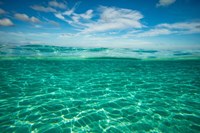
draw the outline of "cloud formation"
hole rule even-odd
[[[162,35],[168,35],[173,33],[173,32],[167,29],[162,29],[164,28],[158,29],[160,28],[154,28],[156,29],[151,29],[147,31],[146,31],[136,34],[137,37],[148,37]]]
[[[17,19],[23,21],[34,23],[38,23],[41,21],[37,18],[32,16],[32,17],[27,16],[29,15],[17,13],[13,16]]]
[[[146,30],[142,30],[132,33],[134,34],[130,33],[128,33],[124,36],[126,37],[128,36],[128,37],[132,36],[133,37],[150,37],[163,35],[180,34],[193,34],[200,33],[200,22],[180,22],[178,23],[173,23],[171,24],[167,23],[159,24],[155,26],[151,29],[149,29],[145,31]]]
[[[174,3],[176,0],[159,0],[159,2],[155,5],[158,7],[162,6],[165,7],[170,5]]]
[[[6,11],[0,8],[0,15],[7,13],[6,12]]]
[[[52,20],[51,20],[46,21],[50,24],[58,27],[60,24]]]
[[[58,12],[56,10],[50,7],[46,7],[38,5],[35,5],[31,6],[31,8],[37,11],[46,12]]]
[[[58,13],[54,14],[56,18],[57,17],[59,19],[60,19],[66,22],[71,25],[75,26],[75,27],[79,26],[83,26],[87,25],[88,21],[86,20],[90,20],[93,16],[93,10],[90,9],[85,12],[86,13],[79,14],[75,13],[75,8],[73,8],[71,9],[66,11],[62,13]],[[69,17],[68,18],[67,20],[65,16]]]
[[[98,9],[98,15],[95,15],[99,18],[96,21],[92,20],[92,19],[94,15],[93,10],[88,10],[84,13],[80,14],[75,13],[75,8],[73,8],[62,13],[56,13],[55,16],[60,19],[64,21],[73,26],[80,28],[78,29],[82,31],[82,33],[86,33],[103,32],[115,30],[123,30],[133,28],[141,28],[145,26],[139,21],[143,18],[143,16],[139,11],[128,9],[112,7],[100,6]]]
[[[64,3],[55,1],[51,1],[47,4],[50,4],[48,5],[56,8],[65,9],[66,7],[66,5]]]
[[[99,9],[100,13],[100,17],[97,21],[90,24],[89,24],[87,28],[82,31],[85,32],[103,32],[113,30],[122,30],[132,28],[142,28],[143,26],[141,22],[140,21],[143,17],[143,16],[139,11],[128,9],[119,8],[113,7],[109,7],[101,6]]]
[[[11,20],[7,18],[2,18],[4,19],[0,19],[0,26],[13,26],[14,25],[12,21]]]
[[[176,23],[170,24],[166,23],[157,25],[158,28],[164,28],[175,31],[178,33],[186,34],[199,33],[200,33],[200,22],[178,22],[180,23]]]

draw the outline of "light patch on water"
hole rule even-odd
[[[199,122],[200,110],[200,84],[199,80],[200,74],[200,64],[199,60],[192,61],[155,61],[119,60],[112,59],[106,60],[46,60],[43,57],[43,60],[34,59],[30,60],[25,59],[11,60],[0,60],[0,114],[0,128],[1,132],[93,132],[153,132],[198,132],[200,128]]]

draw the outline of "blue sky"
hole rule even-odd
[[[91,0],[65,0],[67,1],[61,0],[36,0],[32,1],[22,0],[0,0],[0,40],[1,44],[10,44],[14,45],[19,44],[38,44],[79,47],[112,47],[152,49],[200,49],[200,0]]]

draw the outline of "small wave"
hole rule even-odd
[[[175,56],[183,56],[192,55],[192,53],[186,52],[179,52],[177,53],[172,54]]]
[[[148,50],[141,49],[137,50],[133,50],[133,52],[144,53],[155,53],[159,51],[157,50]]]

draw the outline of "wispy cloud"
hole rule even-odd
[[[31,8],[37,11],[46,12],[57,12],[54,8],[50,7],[46,7],[38,5],[35,5],[31,6]]]
[[[170,24],[166,23],[157,25],[158,28],[165,28],[170,30],[177,31],[175,32],[182,34],[180,33],[185,34],[200,33],[200,22],[178,22],[180,23],[176,23]]]
[[[0,15],[7,13],[6,12],[6,11],[0,8]]]
[[[173,33],[173,32],[167,29],[160,28],[162,29],[157,28],[155,29],[151,29],[147,31],[146,31],[136,34],[137,37],[146,37],[157,36],[160,35],[158,36],[163,35],[168,35]]]
[[[165,7],[170,5],[174,3],[176,0],[159,0],[159,1],[156,5],[157,7],[161,7],[161,6]]]
[[[178,23],[173,23],[171,24],[167,23],[159,24],[150,28],[143,28],[139,30],[135,30],[130,32],[128,32],[124,35],[123,36],[124,38],[137,37],[149,37],[165,35],[180,34],[178,35],[189,34],[196,34],[200,33],[200,22],[180,22]]]
[[[88,20],[92,18],[93,16],[93,10],[89,9],[91,10],[87,10],[85,13],[79,14],[73,13],[72,17],[71,15],[72,20],[76,23],[80,22],[80,19]]]
[[[34,23],[38,23],[41,21],[37,18],[32,16],[32,17],[27,16],[29,15],[17,13],[13,16],[17,19],[23,21]]]
[[[48,20],[48,23],[55,26],[59,26],[60,24],[52,20]]]
[[[12,21],[11,20],[7,18],[2,18],[4,19],[0,19],[0,26],[13,26],[14,25]]]
[[[100,14],[100,18],[95,22],[90,23],[83,31],[84,33],[97,32],[101,32],[113,30],[121,30],[135,28],[142,28],[143,26],[143,25],[140,21],[143,17],[143,16],[139,11],[128,9],[119,8],[113,7],[109,7],[101,6],[99,9]]]
[[[61,25],[57,22],[44,17],[43,18],[46,22],[46,24],[50,24],[58,27],[59,26]]]
[[[65,9],[66,8],[66,4],[61,2],[53,1],[51,1],[47,4],[50,4],[48,5],[56,8]]]
[[[42,28],[42,26],[40,25],[34,25],[35,28]]]
[[[164,41],[161,39],[152,40],[148,38],[143,39],[130,37],[131,38],[125,38],[117,36],[102,35],[88,34],[81,34],[62,32],[64,33],[41,33],[17,32],[8,32],[0,31],[0,41],[9,44],[13,44],[13,42],[17,43],[18,44],[39,44],[63,46],[74,47],[96,47],[117,48],[121,48],[142,49],[169,49],[187,49],[185,50],[192,49],[199,49],[200,47],[200,46],[195,44],[195,41],[194,43],[190,43],[191,41],[186,38],[182,38],[180,44],[182,45],[175,45],[174,40],[168,39],[168,41]],[[32,42],[34,43],[29,43]]]
[[[70,24],[71,22],[72,24],[72,21],[65,19],[65,17],[61,14],[63,13],[57,13],[55,14],[54,14],[56,18],[57,18],[66,22]]]
[[[68,23],[69,24],[77,27],[78,26],[83,26],[87,25],[87,23],[88,21],[86,20],[90,20],[93,16],[93,10],[90,9],[88,10],[84,13],[79,14],[75,13],[76,6],[73,7],[73,8],[64,12],[60,13],[56,13],[54,14],[55,16],[56,17]],[[67,19],[66,17],[67,15]]]
[[[134,28],[141,28],[145,26],[139,21],[143,18],[143,16],[139,11],[128,9],[112,7],[100,6],[96,12],[98,12],[98,14],[95,14],[96,17],[98,17],[96,21],[92,20],[93,16],[94,16],[94,12],[92,9],[87,10],[85,13],[79,14],[75,13],[75,8],[73,8],[62,13],[56,13],[55,16],[60,19],[64,21],[73,26],[78,26],[79,30],[81,30],[83,34],[84,33],[88,33],[101,32],[117,30],[122,30]]]

